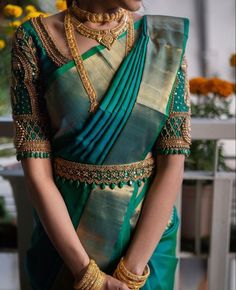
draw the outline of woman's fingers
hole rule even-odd
[[[113,277],[109,275],[106,275],[106,277],[103,287],[102,286],[101,290],[129,290],[128,286],[124,283]]]

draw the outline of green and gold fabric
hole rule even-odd
[[[11,92],[12,112],[14,123],[14,141],[17,159],[30,158],[47,158],[51,159],[55,182],[65,202],[75,229],[89,256],[94,259],[103,271],[112,274],[120,258],[126,251],[138,220],[144,199],[150,187],[156,168],[156,155],[161,154],[182,154],[189,156],[191,143],[190,108],[185,49],[188,36],[188,20],[183,18],[155,15],[146,15],[135,23],[135,44],[129,54],[125,56],[126,31],[120,36],[110,51],[100,44],[82,54],[85,67],[97,93],[100,106],[95,113],[89,112],[89,100],[73,61],[59,48],[40,16],[27,21],[18,28],[14,36],[12,50],[12,79]],[[73,278],[50,241],[35,211],[35,226],[30,246],[26,258],[26,269],[33,289],[42,290],[56,289],[65,290],[73,289]],[[179,222],[178,211],[174,208],[162,237],[149,262],[151,274],[142,290],[173,290],[175,268],[178,261],[176,254],[176,238]]]

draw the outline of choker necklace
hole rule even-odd
[[[66,12],[64,23],[65,31],[68,44],[72,56],[76,66],[76,68],[83,84],[83,86],[88,95],[90,103],[90,107],[89,112],[95,112],[99,104],[97,100],[97,95],[95,90],[90,80],[87,72],[84,66],[82,57],[81,57],[75,35],[75,28],[72,19],[73,19],[69,10],[69,8]],[[127,32],[126,45],[126,55],[127,55],[133,46],[134,42],[134,28],[133,17],[130,12],[129,14],[128,12],[128,25],[126,25],[128,28]]]
[[[74,1],[71,7],[71,11],[77,18],[78,19],[82,20],[86,20],[93,23],[99,23],[116,21],[120,21],[125,11],[124,9],[120,8],[115,12],[111,13],[93,13],[82,9],[76,5],[75,1]]]
[[[85,25],[77,19],[73,17],[72,21],[76,29],[80,34],[84,36],[95,40],[99,43],[103,45],[109,50],[110,50],[113,44],[120,34],[122,34],[128,27],[129,16],[127,12],[122,16],[122,17],[119,23],[114,28],[108,29],[94,29],[89,27]]]

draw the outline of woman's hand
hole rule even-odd
[[[105,282],[102,288],[100,289],[103,290],[129,290],[128,286],[124,283],[113,277],[109,275],[106,275],[105,280]]]

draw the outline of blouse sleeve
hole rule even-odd
[[[13,138],[17,161],[23,158],[50,158],[51,153],[50,138],[50,127],[49,118],[46,109],[46,103],[41,93],[40,78],[40,70],[36,47],[31,36],[23,26],[19,26],[14,34],[12,42],[11,59],[11,103],[13,122],[14,136]]]
[[[190,100],[189,83],[187,73],[187,62],[185,56],[184,56],[183,60],[178,72],[173,90],[171,96],[170,113],[168,118],[164,126],[161,131],[156,144],[156,154],[184,154],[187,158],[190,154],[191,138],[191,107]]]

